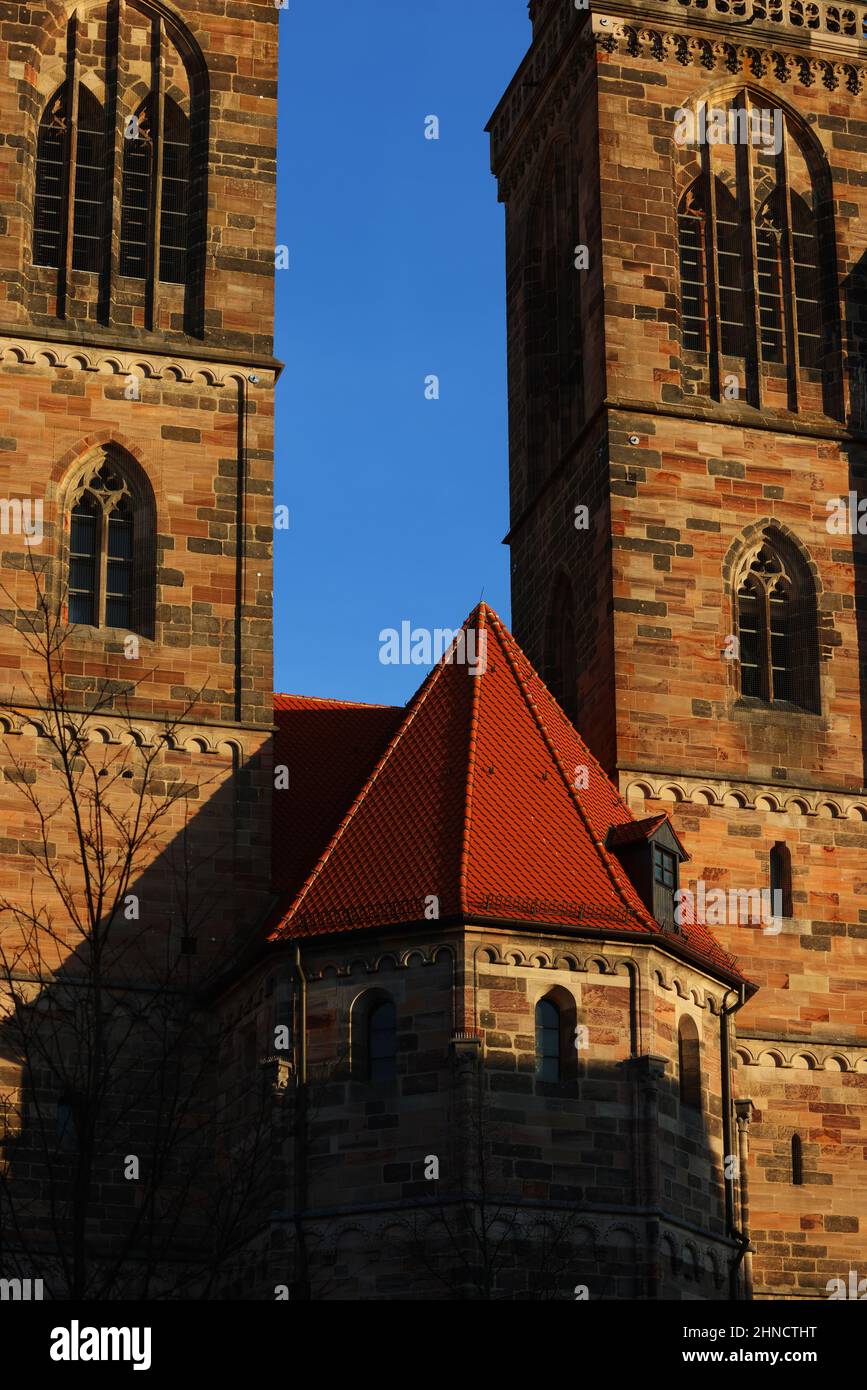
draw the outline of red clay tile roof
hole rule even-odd
[[[336,825],[362,786],[371,769],[405,715],[403,707],[369,705],[275,693],[275,766],[285,766],[288,772],[288,788],[273,790],[273,855],[272,876],[275,892],[296,893],[318,860]]]
[[[603,929],[672,940],[650,914],[618,860],[603,844],[612,827],[634,823],[631,812],[497,615],[482,603],[463,625],[487,643],[486,660],[478,675],[456,657],[454,645],[431,671],[405,711],[386,709],[363,737],[383,742],[379,756],[299,892],[283,907],[275,923],[272,940],[425,920],[436,897],[438,915]],[[702,926],[688,925],[677,939],[682,948],[740,979],[735,962]],[[277,710],[288,760],[305,735],[287,731],[298,717],[332,703],[277,697],[291,702]],[[318,747],[308,746],[301,786],[312,781],[323,755]],[[352,779],[338,777],[333,769],[331,808]],[[294,828],[308,814],[304,802],[292,796],[286,807],[295,806]],[[342,706],[351,712],[355,731],[370,717],[357,711],[376,707]],[[303,831],[308,854],[311,837]]]

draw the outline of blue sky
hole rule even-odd
[[[275,689],[382,703],[403,703],[421,682],[424,667],[381,665],[379,633],[406,620],[429,629],[459,626],[481,595],[508,621],[507,444],[503,211],[490,170],[485,123],[530,43],[525,0],[291,0],[280,18],[280,149],[277,242],[288,247],[290,268],[278,271],[276,353],[286,364],[278,387],[275,502],[289,507],[290,528],[275,534]],[[425,379],[432,373],[440,378],[440,399],[425,400]],[[423,138],[428,115],[440,119],[439,141]]]

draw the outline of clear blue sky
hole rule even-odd
[[[525,0],[291,0],[280,18],[279,243],[289,247],[290,268],[277,271],[277,354],[286,364],[278,387],[275,501],[290,508],[290,529],[275,534],[275,689],[382,703],[403,703],[420,683],[426,668],[379,663],[379,632],[409,619],[414,627],[457,628],[482,594],[508,623],[507,444],[503,211],[491,172],[485,124],[530,42]],[[424,383],[430,373],[440,377],[440,400],[425,400]],[[425,117],[440,120],[440,140],[424,139]]]

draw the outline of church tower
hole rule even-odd
[[[748,1130],[753,1284],[755,1297],[819,1298],[862,1259],[867,1209],[867,944],[867,737],[865,544],[858,525],[866,458],[864,237],[866,128],[856,112],[867,78],[867,10],[797,0],[615,0],[589,10],[566,0],[532,0],[533,43],[490,122],[493,167],[506,208],[513,623],[515,635],[639,817],[667,810],[690,857],[681,877],[712,930],[760,989],[738,1015],[733,1101],[742,1130]]]
[[[216,0],[80,0],[49,0],[45,6],[7,5],[0,33],[4,133],[0,149],[3,216],[0,261],[0,476],[5,616],[13,621],[0,632],[0,685],[8,756],[27,766],[49,756],[36,708],[44,694],[45,670],[20,634],[36,611],[34,568],[63,643],[63,702],[70,721],[87,720],[87,740],[152,749],[177,720],[160,762],[161,794],[174,783],[193,788],[160,823],[179,848],[184,873],[196,864],[207,890],[180,893],[198,903],[198,922],[185,919],[165,864],[142,884],[142,922],[192,951],[257,919],[269,894],[272,695],[271,551],[274,387],[278,368],[272,354],[276,165],[277,24],[280,11],[268,0],[227,7]],[[3,790],[5,884],[27,886],[21,858],[31,818],[7,777]]]

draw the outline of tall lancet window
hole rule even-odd
[[[690,384],[718,399],[741,399],[753,405],[776,405],[787,410],[814,409],[835,415],[840,409],[840,337],[831,180],[827,162],[808,126],[745,89],[720,109],[724,122],[715,117],[716,107],[705,111],[706,128],[697,118],[694,144],[681,147],[680,162],[697,173],[688,184],[678,204],[678,232],[681,340]]]
[[[101,267],[104,247],[107,190],[106,183],[106,134],[104,108],[86,86],[79,84],[76,117],[72,266],[76,270],[98,271]],[[37,144],[33,239],[33,264],[60,268],[66,243],[67,198],[70,181],[69,155],[72,117],[67,104],[67,88],[65,84],[47,104],[40,122]]]
[[[165,283],[184,283],[187,268],[190,178],[190,135],[188,119],[177,103],[168,98],[164,101],[162,135],[160,139],[154,114],[155,102],[149,97],[128,124],[124,145],[120,250],[120,274],[144,280],[148,272],[151,249],[151,225],[156,216],[155,203],[158,193],[159,215],[158,278]],[[162,171],[159,190],[155,186],[155,170],[160,166]]]

